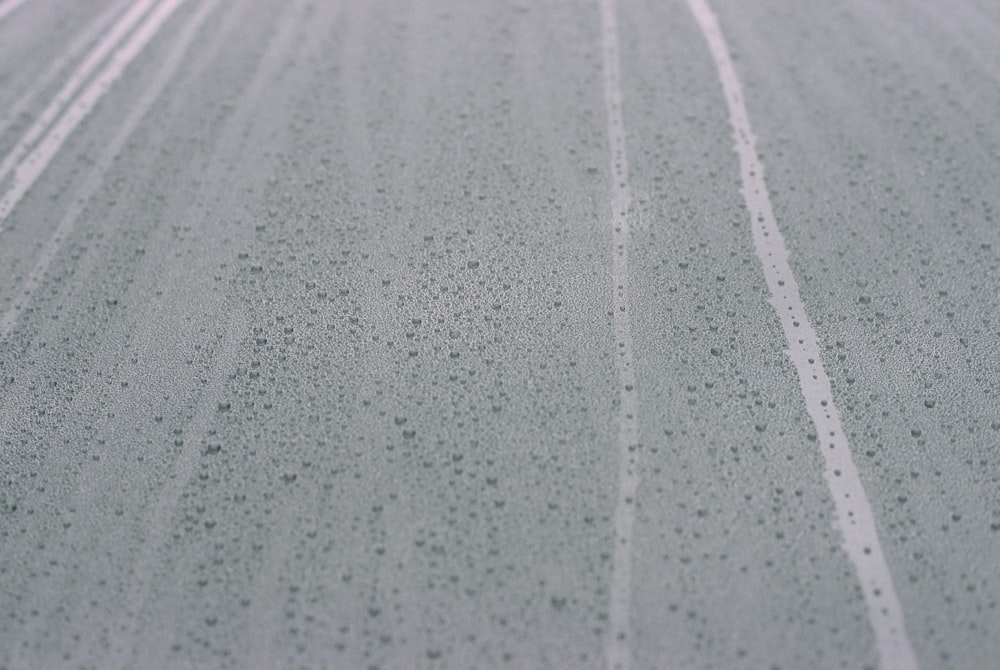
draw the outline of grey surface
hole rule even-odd
[[[619,462],[612,303],[609,159],[598,3],[220,2],[181,47],[202,2],[187,0],[69,138],[0,229],[0,314],[14,314],[0,350],[0,667],[556,667],[604,667]],[[732,49],[774,204],[901,602],[910,638],[923,668],[989,668],[1000,658],[1000,325],[1000,226],[1000,6],[987,2],[848,2],[713,2]],[[704,40],[683,2],[620,1],[621,84],[633,196],[630,293],[642,447],[632,566],[632,651],[636,668],[863,668],[878,664],[868,613],[837,528],[820,452],[753,247],[721,88]],[[111,3],[31,0],[0,22],[0,111],[22,99]],[[0,153],[6,155],[69,72],[62,67],[18,118],[0,117]]]

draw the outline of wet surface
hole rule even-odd
[[[614,50],[600,2],[153,2],[126,27],[123,2],[28,0],[0,19],[0,158],[13,166],[0,180],[8,206],[0,237],[0,667],[602,668],[612,660],[637,668],[879,668],[878,613],[870,611],[843,526],[818,433],[756,241],[722,82],[704,35],[685,2],[613,2]],[[965,0],[943,15],[920,3],[740,3],[712,3],[731,55],[772,209],[820,359],[840,422],[904,618],[908,639],[922,668],[985,668],[998,656],[1000,573],[1000,329],[997,322],[1000,15],[990,3]],[[116,25],[123,35],[68,99],[94,103],[54,107],[68,132],[24,139]],[[609,53],[617,57],[618,75],[609,89]]]

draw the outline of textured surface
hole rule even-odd
[[[0,668],[879,668],[888,670],[876,594],[864,580],[866,556],[883,556],[916,661],[924,670],[989,668],[1000,655],[1000,225],[1000,10],[994,2],[867,2],[710,1],[725,43],[713,44],[685,0],[562,2],[191,0],[0,1]],[[767,268],[768,242],[754,238],[773,224],[788,255],[783,268]],[[851,534],[842,523],[862,495],[874,527]],[[793,278],[803,319],[780,318],[785,277]],[[825,457],[824,415],[839,412],[838,457]],[[817,348],[786,351],[804,322]],[[845,454],[857,473],[842,481]],[[740,145],[741,123],[755,138]]]

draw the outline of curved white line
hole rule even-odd
[[[795,366],[808,412],[815,426],[825,462],[825,476],[835,507],[844,549],[852,562],[861,585],[874,633],[881,666],[887,670],[917,670],[918,664],[904,626],[903,614],[879,540],[873,513],[851,453],[832,394],[830,380],[822,364],[820,342],[808,319],[795,278],[788,263],[789,252],[776,222],[764,179],[764,167],[758,159],[748,114],[743,101],[742,88],[716,17],[706,0],[685,0],[703,34],[715,63],[727,105],[740,165],[744,198],[750,215],[755,251],[761,263],[771,295],[770,301],[778,316],[788,343],[787,354]]]
[[[612,234],[613,324],[615,343],[615,362],[619,387],[618,432],[619,463],[618,494],[614,518],[614,544],[609,614],[609,634],[605,650],[608,669],[627,670],[632,666],[630,616],[632,583],[631,573],[635,498],[640,480],[638,465],[639,434],[638,421],[639,400],[637,394],[628,296],[629,280],[628,256],[630,232],[629,211],[631,203],[625,133],[622,110],[623,99],[619,83],[619,45],[614,0],[601,0],[601,18],[604,88],[610,151]]]
[[[39,177],[71,133],[89,113],[131,62],[152,39],[172,14],[185,0],[165,0],[152,11],[135,31],[110,58],[107,64],[31,152],[16,167],[12,184],[0,200],[0,223],[4,220]]]

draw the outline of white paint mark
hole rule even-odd
[[[119,0],[107,8],[86,29],[74,39],[63,53],[47,67],[45,71],[33,80],[28,90],[23,93],[19,99],[5,109],[0,110],[0,136],[4,135],[41,93],[54,83],[57,77],[70,65],[80,60],[81,53],[102,33],[108,30],[109,24],[128,2],[128,0]],[[23,145],[23,138],[19,144]]]
[[[905,629],[902,611],[878,537],[873,513],[855,465],[832,395],[830,381],[822,364],[819,340],[807,317],[795,278],[788,263],[789,252],[775,220],[764,178],[764,168],[757,156],[754,137],[743,100],[742,88],[714,13],[705,0],[686,0],[706,40],[716,65],[727,105],[740,165],[744,198],[750,214],[755,251],[762,264],[773,307],[777,313],[788,343],[788,354],[796,369],[808,412],[815,426],[825,463],[825,477],[834,502],[844,548],[854,566],[864,594],[882,668],[889,670],[917,670],[918,664]]]
[[[639,404],[636,387],[628,294],[629,282],[628,254],[630,233],[629,222],[631,199],[622,108],[622,95],[619,83],[619,48],[614,0],[601,0],[601,18],[604,88],[610,149],[610,168],[612,179],[612,235],[613,323],[615,343],[615,358],[619,388],[618,429],[619,463],[618,492],[614,521],[615,530],[609,620],[610,631],[606,646],[607,667],[616,670],[628,670],[632,665],[630,616],[632,583],[631,574],[635,498],[640,479],[638,468],[638,416]]]
[[[75,227],[77,220],[90,200],[102,184],[104,176],[138,125],[149,112],[180,65],[194,38],[212,9],[216,6],[218,0],[212,0],[203,4],[197,13],[184,28],[177,42],[167,56],[149,88],[145,92],[121,126],[60,221],[56,230],[47,242],[36,264],[13,300],[13,304],[0,316],[0,342],[6,340],[13,331],[18,319],[33,296],[63,244]]]

